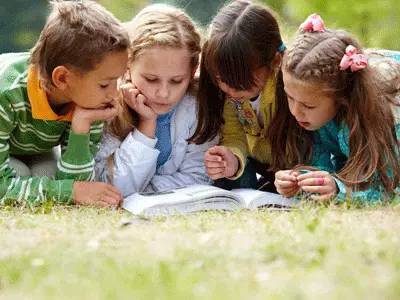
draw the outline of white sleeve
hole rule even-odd
[[[144,135],[139,130],[135,130],[129,134],[114,153],[113,185],[121,191],[124,197],[136,192],[140,192],[144,190],[156,172],[156,167],[159,150],[154,149],[158,139],[151,139]]]
[[[110,175],[111,173],[109,169],[109,159],[120,145],[121,143],[119,139],[108,133],[103,132],[98,152],[96,153],[95,160],[95,180],[98,181],[109,183],[112,181]]]

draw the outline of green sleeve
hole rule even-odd
[[[56,174],[56,179],[71,179],[83,181],[92,181],[94,178],[94,157],[98,149],[103,127],[103,122],[96,122],[91,125],[90,132],[87,134],[76,134],[71,129],[67,130],[66,134],[62,141],[62,153],[61,158],[57,164],[58,170]]]

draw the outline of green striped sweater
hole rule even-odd
[[[0,204],[23,204],[36,205],[49,200],[68,204],[72,202],[72,188],[74,180],[91,181],[94,177],[94,155],[97,151],[103,127],[103,121],[92,124],[89,134],[74,134],[70,128],[70,122],[66,121],[41,120],[33,118],[27,91],[27,82],[29,63],[29,53],[10,53],[0,55],[0,197]],[[44,177],[18,177],[14,169],[9,166],[9,155],[31,155],[49,152],[57,145],[61,145],[62,153],[61,157],[57,164],[58,168],[55,179]]]

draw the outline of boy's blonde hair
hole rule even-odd
[[[64,65],[72,67],[77,71],[83,73],[93,70],[98,63],[104,58],[104,56],[112,51],[123,51],[127,49],[129,45],[129,38],[125,30],[116,18],[102,6],[93,1],[88,0],[82,1],[67,1],[58,0],[50,2],[52,9],[50,14],[37,42],[31,51],[31,64],[33,64],[39,69],[40,77],[46,89],[52,87],[52,72],[57,66]]]
[[[178,8],[169,5],[161,4],[154,4],[146,7],[142,10],[129,22],[125,24],[130,38],[129,57],[129,63],[133,63],[145,50],[157,46],[171,47],[180,49],[185,48],[189,51],[191,58],[190,65],[193,70],[197,67],[199,60],[199,56],[201,49],[201,38],[192,20],[185,12]],[[121,140],[137,125],[137,114],[132,110],[121,100],[122,109],[123,113],[114,118],[108,127],[109,132]],[[192,80],[189,87],[189,91],[193,92],[194,79]]]

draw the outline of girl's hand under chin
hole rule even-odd
[[[156,126],[157,115],[151,107],[147,103],[147,99],[132,83],[128,83],[121,86],[121,89],[123,94],[123,98],[126,104],[132,109],[136,111],[139,117],[139,123],[136,129],[140,131],[143,134],[150,138],[155,138],[155,134]]]
[[[131,108],[138,113],[140,121],[156,121],[157,115],[152,108],[148,105],[148,101],[146,97],[142,94],[140,92],[132,83],[128,83],[121,86],[123,97],[126,104]]]

